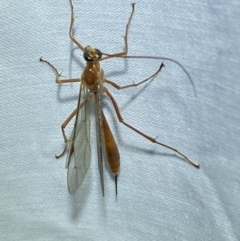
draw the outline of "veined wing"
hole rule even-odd
[[[67,176],[68,190],[70,194],[74,194],[81,185],[88,170],[90,166],[91,155],[90,140],[90,122],[87,105],[88,105],[88,92],[86,86],[81,84],[80,88],[80,92],[78,102],[78,110],[75,121],[74,127],[69,145],[69,149],[66,164],[66,168],[68,168]]]
[[[94,96],[95,98],[95,110],[96,130],[97,147],[98,157],[98,165],[100,177],[100,179],[103,195],[104,197],[104,183],[103,168],[104,164],[103,163],[105,158],[106,161],[106,152],[104,135],[103,131],[102,114],[102,108],[101,104],[102,102],[101,98],[102,90],[102,82],[99,83],[97,94],[96,92]]]

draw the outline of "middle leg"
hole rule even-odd
[[[116,88],[117,90],[118,88],[118,90],[127,88],[132,87],[137,87],[137,86],[142,84],[147,81],[157,76],[158,74],[164,66],[164,64],[162,63],[159,68],[154,74],[147,78],[142,81],[141,81],[137,83],[129,84],[131,85],[120,86],[113,82],[113,81],[105,79],[104,82],[109,84]]]

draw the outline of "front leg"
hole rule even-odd
[[[128,51],[128,33],[131,21],[134,13],[135,3],[130,4],[132,5],[132,11],[127,24],[126,27],[126,29],[124,37],[125,48],[124,51],[112,54],[107,55],[107,56],[100,59],[100,61],[111,58],[116,57],[124,56],[127,55]]]

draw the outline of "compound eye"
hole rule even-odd
[[[97,59],[101,59],[102,55],[102,53],[99,49],[95,49],[96,51],[96,55]]]

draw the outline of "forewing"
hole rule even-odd
[[[100,82],[98,90],[96,94],[95,95],[95,111],[96,129],[97,148],[98,154],[98,165],[100,177],[100,180],[103,194],[104,196],[104,180],[103,171],[104,165],[103,163],[106,158],[106,152],[104,135],[103,131],[102,116],[102,108],[101,103],[102,89],[101,82]]]
[[[78,101],[78,111],[76,117],[73,131],[71,136],[71,140],[69,146],[69,150],[66,165],[67,169],[68,167],[67,180],[69,193],[74,194],[81,185],[88,170],[90,165],[91,156],[90,139],[90,121],[88,113],[88,107],[87,109],[88,102],[81,104],[86,101],[88,97],[87,90],[85,86],[81,85],[80,89],[80,93]]]

